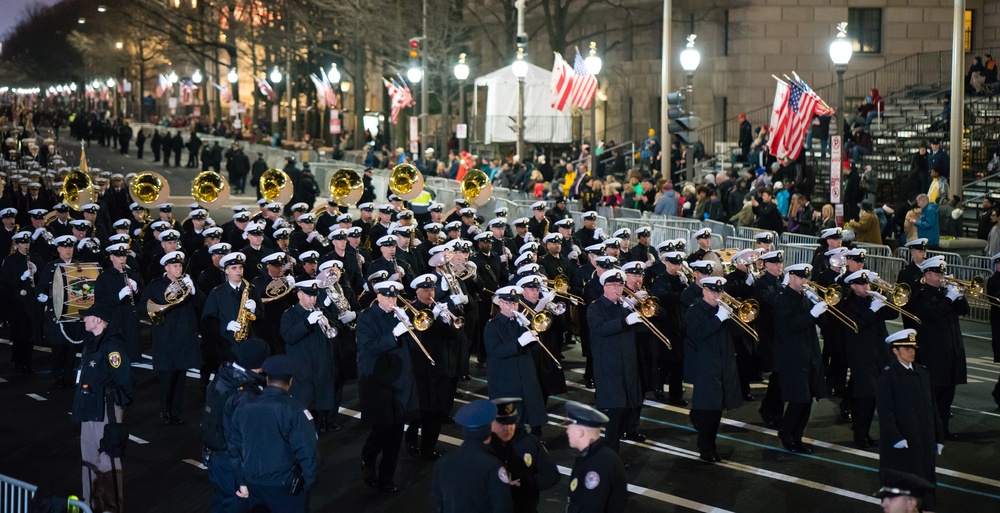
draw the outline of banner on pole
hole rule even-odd
[[[409,141],[417,141],[419,137],[419,118],[416,116],[411,116],[409,119]]]
[[[842,162],[841,160],[842,152],[841,146],[842,142],[842,138],[839,134],[831,137],[830,195],[830,202],[839,207],[841,202],[841,178],[842,172],[841,168]]]
[[[467,124],[462,123],[457,125],[456,130],[456,139],[467,139]]]
[[[333,135],[341,134],[341,121],[339,118],[339,111],[335,109],[330,110],[329,133]]]

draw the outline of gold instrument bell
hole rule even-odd
[[[230,196],[230,187],[227,180],[219,173],[212,171],[204,171],[197,175],[192,182],[192,195],[196,202],[202,207],[207,208],[217,205],[221,205],[227,202]]]
[[[392,193],[396,195],[405,201],[412,200],[422,193],[424,186],[424,178],[417,168],[413,164],[403,163],[395,166],[392,170],[389,177],[389,187]]]
[[[145,171],[139,173],[130,179],[128,186],[128,190],[131,197],[138,205],[148,209],[155,208],[156,205],[165,201],[170,195],[170,189],[168,181],[161,175],[153,171]]]
[[[259,182],[259,190],[262,196],[268,203],[277,202],[284,205],[292,198],[294,191],[294,185],[287,173],[279,169],[272,168],[265,171],[261,176]]]
[[[62,200],[73,209],[79,211],[84,204],[92,203],[97,196],[95,192],[92,179],[86,171],[78,169],[70,172],[63,181]]]
[[[357,204],[363,194],[364,190],[363,181],[356,171],[348,168],[342,168],[334,173],[329,182],[329,190],[330,196],[338,205],[346,207],[353,206]]]
[[[486,204],[492,196],[492,185],[487,175],[483,171],[476,169],[470,169],[466,174],[461,182],[461,188],[463,197],[470,205],[478,207]]]

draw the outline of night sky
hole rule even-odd
[[[0,39],[5,38],[8,34],[17,24],[23,16],[25,6],[36,3],[48,5],[53,5],[60,0],[0,0],[0,12],[5,13],[0,18]]]

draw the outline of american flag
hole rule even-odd
[[[388,91],[390,97],[391,115],[390,117],[392,124],[397,124],[399,113],[403,108],[407,108],[415,104],[415,102],[409,89],[404,81],[400,86],[394,79],[390,81],[383,79],[385,85]]]
[[[788,83],[779,83],[771,120],[771,131],[768,143],[771,155],[793,159],[797,158],[801,152],[805,136],[814,115],[827,115],[833,112],[823,102],[821,98],[804,83],[792,81]]]
[[[597,90],[598,84],[597,78],[587,70],[584,60],[577,49],[573,69],[575,77],[571,99],[572,103],[583,109],[588,108]]]
[[[560,53],[555,53],[555,60],[551,77],[550,92],[552,96],[552,100],[551,107],[562,112],[568,104],[571,104],[569,100],[573,90],[573,85],[575,81],[575,75],[574,71],[562,57]]]
[[[213,86],[219,91],[220,99],[225,102],[232,102],[233,98],[231,89],[227,86],[223,86],[213,82]]]
[[[258,77],[257,80],[257,85],[260,91],[268,100],[273,102],[277,100],[278,96],[266,78]]]

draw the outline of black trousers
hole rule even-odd
[[[668,396],[668,401],[678,401],[683,399],[683,360],[663,360],[660,366],[660,376],[669,389]]]
[[[16,365],[21,365],[31,368],[32,352],[35,339],[34,333],[35,325],[35,319],[28,313],[20,309],[15,309],[9,320],[10,330],[10,335],[12,343],[12,362]]]
[[[137,157],[138,159],[142,159],[144,155],[144,144],[137,144]]]
[[[154,162],[159,162],[160,160],[160,149],[157,147],[152,147],[151,150],[153,154],[154,158]]]
[[[251,483],[247,483],[249,495],[250,513],[266,512],[271,513],[306,513],[309,509],[308,492],[304,490],[297,495],[291,495],[285,485],[263,485]]]
[[[949,427],[950,413],[956,390],[955,385],[947,385],[945,386],[934,386],[934,390],[939,414],[943,427],[945,433],[950,433]]]
[[[75,346],[67,343],[52,344],[52,376],[54,380],[69,383],[75,382],[75,376],[73,376],[73,372],[75,365]]]
[[[405,434],[406,443],[410,446],[417,446],[422,454],[430,454],[434,452],[441,430],[443,422],[448,412],[424,410],[420,411],[420,418],[409,424]],[[421,435],[418,441],[418,429]]]
[[[159,371],[160,391],[160,410],[161,414],[165,413],[173,417],[179,417],[180,415],[183,396],[184,382],[186,371],[183,370]]]
[[[875,397],[864,397],[862,398],[854,398],[852,402],[852,430],[856,439],[861,439],[870,436],[869,432],[876,407],[876,401]]]
[[[758,357],[755,355],[744,355],[736,354],[736,360],[741,392],[743,396],[750,394],[751,390],[751,383],[755,377],[759,376],[758,363],[757,365]]]
[[[604,410],[609,419],[605,433],[605,444],[616,452],[619,452],[620,439],[624,432],[626,427],[632,425],[638,426],[640,411],[638,408],[612,408]]]
[[[698,432],[697,446],[701,454],[713,454],[717,452],[716,441],[717,436],[721,422],[722,414],[722,410],[713,410],[691,409],[690,414],[692,425]]]
[[[785,437],[797,442],[801,442],[805,428],[808,422],[811,412],[812,402],[788,402],[781,424],[781,429]]]
[[[780,377],[777,371],[773,371],[770,376],[766,393],[764,398],[761,403],[759,410],[760,415],[768,420],[773,420],[780,423],[783,413],[783,403],[781,399],[780,384]]]
[[[381,453],[381,460],[378,464],[378,484],[387,484],[393,482],[393,477],[396,469],[403,436],[403,424],[375,424],[371,429],[362,449],[362,462],[369,468],[375,468],[379,456]]]

